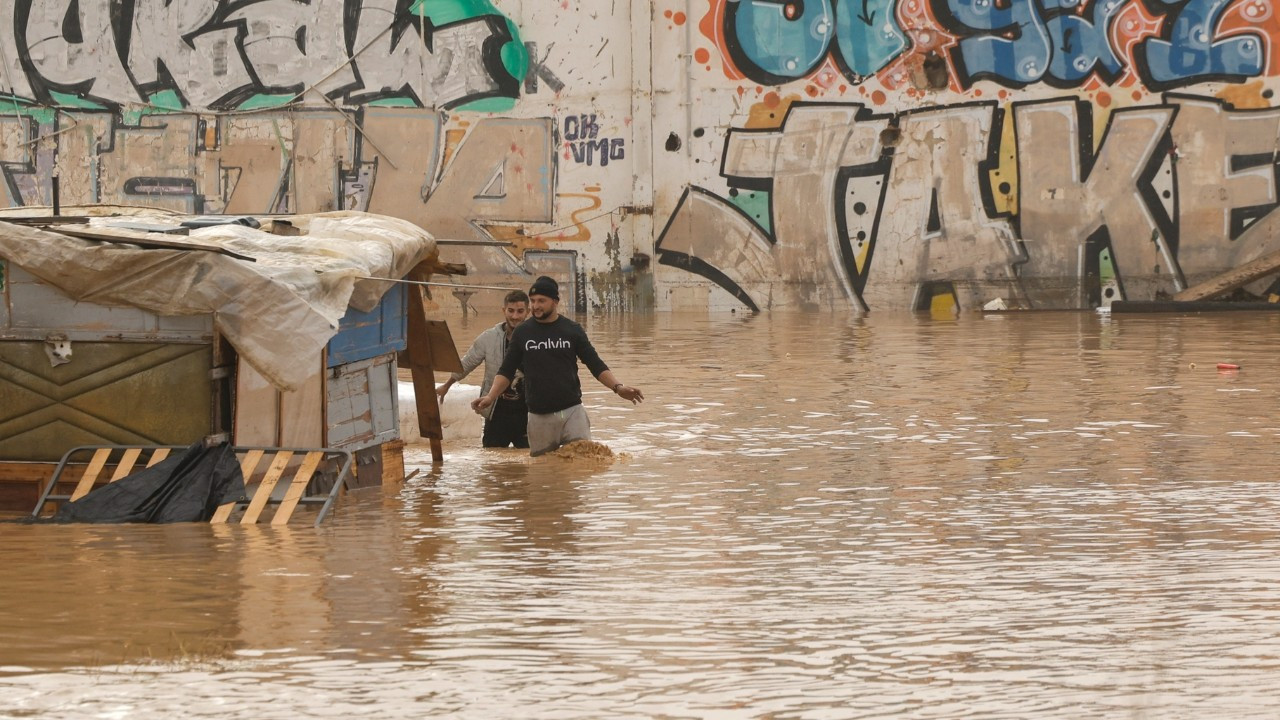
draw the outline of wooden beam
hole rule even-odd
[[[458,275],[467,275],[468,271],[467,266],[462,263],[456,263],[442,262],[436,256],[422,262],[413,268],[407,276],[411,278],[416,275],[420,276],[424,275],[429,277],[430,275],[437,274],[453,276]]]
[[[241,461],[241,468],[243,480],[246,487],[251,483],[251,478],[255,472],[264,454],[264,450],[250,450]],[[215,524],[226,523],[237,505],[236,500],[220,505],[213,515],[210,522]]]
[[[453,239],[438,239],[435,241],[438,246],[470,246],[493,247],[513,247],[514,243],[506,241],[465,240]]]
[[[116,468],[109,481],[113,483],[129,475],[132,471],[141,453],[141,448],[131,448],[126,450],[122,459]]]
[[[250,503],[241,519],[241,524],[253,525],[257,523],[262,512],[270,499],[275,487],[293,456],[292,451],[278,451],[263,479],[256,490]]]
[[[161,249],[208,252],[225,255],[234,258],[251,262],[257,262],[254,257],[233,251],[227,248],[196,240],[190,241],[164,240],[158,238],[166,236],[153,233],[146,237],[139,233],[109,233],[63,227],[46,229],[47,232],[54,232],[80,239],[118,244],[133,244],[145,249]]]
[[[1223,295],[1259,279],[1280,272],[1280,251],[1275,251],[1247,263],[1180,292],[1173,296],[1173,301],[1193,301],[1206,300]]]
[[[1259,302],[1205,301],[1120,301],[1116,300],[1111,305],[1112,314],[1173,313],[1236,312],[1280,312],[1280,303]]]
[[[72,501],[78,500],[86,495],[92,490],[96,480],[106,464],[111,452],[108,447],[96,450],[79,482],[71,496]]]
[[[429,326],[424,305],[424,288],[420,286],[408,286],[408,328],[407,349],[414,388],[420,435],[429,441],[434,463],[443,463],[442,443],[443,435],[440,410],[435,389],[433,358]],[[430,274],[420,265],[409,274],[409,280],[429,281]]]
[[[324,456],[324,452],[309,452],[304,458],[302,465],[298,468],[292,481],[288,487],[286,493],[271,522],[272,526],[286,525],[304,494],[308,484]]]
[[[166,459],[170,453],[170,448],[159,448],[153,452],[148,462],[146,467],[152,467]]]

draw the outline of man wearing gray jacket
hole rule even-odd
[[[529,299],[525,292],[516,290],[505,295],[503,308],[504,318],[503,322],[481,333],[475,340],[462,359],[463,372],[452,374],[449,380],[437,388],[436,393],[442,401],[451,386],[464,378],[483,362],[485,366],[485,375],[480,393],[483,398],[490,390],[503,360],[512,331],[528,317]],[[501,394],[496,402],[479,411],[485,419],[482,441],[483,447],[505,447],[528,448],[527,424],[528,418],[526,403],[523,394],[523,381],[518,381]]]

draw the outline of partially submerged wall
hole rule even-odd
[[[576,303],[590,308],[972,308],[996,297],[1037,306],[1070,307],[1159,296],[1278,248],[1274,216],[1280,109],[1272,108],[1280,65],[1271,47],[1280,27],[1270,0],[706,0],[670,2],[467,0],[264,0],[232,3],[215,0],[15,0],[0,11],[0,90],[16,100],[0,102],[0,205],[48,205],[57,175],[63,203],[134,203],[205,213],[309,212],[359,208],[409,218],[442,238],[511,242],[511,247],[462,250],[475,279],[525,285],[529,269],[573,280]]]

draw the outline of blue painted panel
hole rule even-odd
[[[383,297],[378,307],[366,314],[350,307],[341,322],[339,332],[329,343],[327,366],[332,367],[380,356],[405,349],[407,336],[406,285],[396,284]]]

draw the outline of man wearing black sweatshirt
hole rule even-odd
[[[581,360],[597,380],[621,397],[636,404],[644,400],[641,390],[618,381],[596,352],[582,327],[558,313],[558,284],[550,277],[542,276],[536,279],[528,294],[532,318],[519,325],[512,333],[503,362],[488,393],[471,404],[477,412],[491,406],[511,384],[517,370],[523,370],[526,402],[529,410],[528,437],[531,455],[536,456],[552,451],[574,440],[590,440],[590,423],[582,403],[577,361]]]

